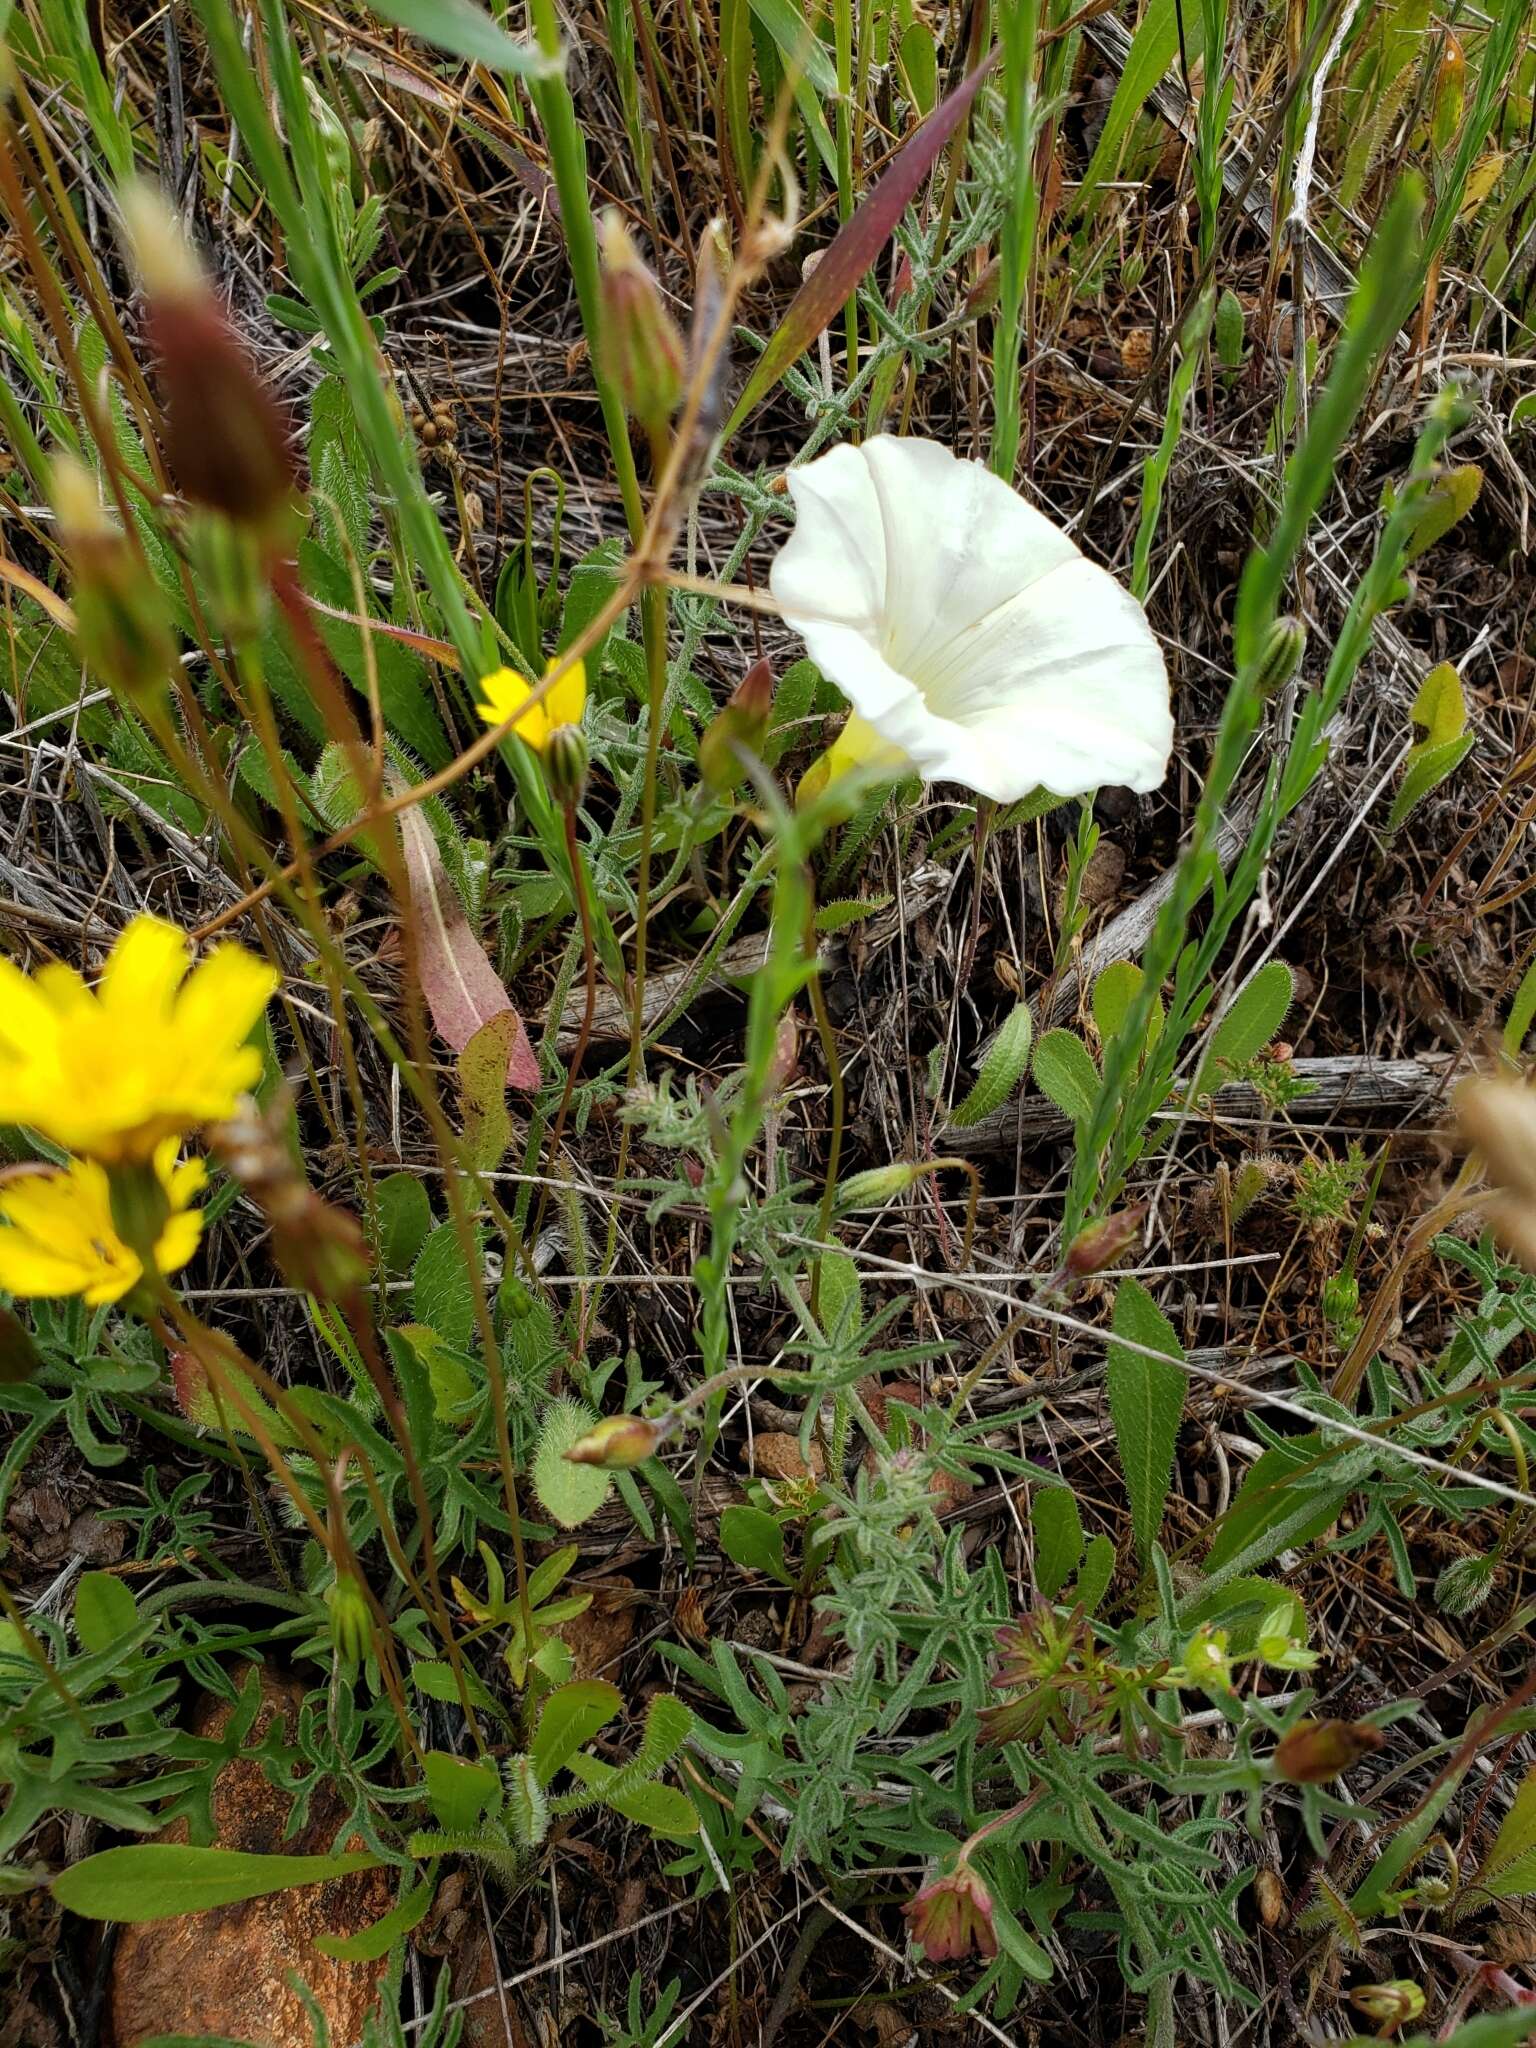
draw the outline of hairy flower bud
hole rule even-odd
[[[723,796],[743,780],[745,755],[760,756],[767,733],[773,703],[775,679],[771,663],[765,658],[755,661],[701,736],[699,747],[699,768],[702,781],[712,793]]]
[[[72,594],[79,650],[86,667],[126,699],[138,702],[164,689],[175,661],[175,646],[160,593],[139,552],[101,506],[94,479],[74,457],[61,453],[52,460],[51,487],[57,525],[73,577]]]
[[[338,1656],[346,1663],[354,1664],[362,1661],[370,1649],[372,1637],[372,1617],[364,1588],[353,1573],[342,1571],[324,1595],[329,1615],[330,1634]]]
[[[564,1454],[567,1462],[610,1470],[628,1470],[640,1465],[650,1458],[668,1433],[666,1426],[638,1415],[606,1416],[575,1442]]]
[[[1297,674],[1303,659],[1307,641],[1306,630],[1299,620],[1281,617],[1273,622],[1267,632],[1255,682],[1256,692],[1262,700],[1272,697]]]
[[[837,1184],[836,1205],[839,1212],[882,1205],[910,1189],[930,1168],[923,1163],[894,1162],[883,1167],[864,1170]]]
[[[654,277],[641,260],[615,208],[603,214],[600,233],[602,261],[599,345],[603,367],[626,409],[649,434],[660,434],[680,400],[685,380],[685,350],[682,336],[666,307]]]
[[[165,399],[165,453],[174,479],[182,495],[277,543],[287,530],[298,484],[290,426],[237,335],[169,206],[155,187],[140,182],[125,189],[121,201],[126,236],[146,300],[146,331],[155,355]]]
[[[588,786],[589,748],[580,726],[567,723],[554,729],[543,747],[543,762],[547,784],[556,803],[563,808],[573,808],[580,804]]]
[[[1275,1777],[1284,1782],[1300,1784],[1322,1784],[1340,1775],[1365,1756],[1380,1748],[1384,1739],[1379,1729],[1370,1724],[1331,1719],[1299,1721],[1279,1742],[1271,1760]]]
[[[1099,1273],[1115,1263],[1139,1238],[1150,1204],[1141,1202],[1125,1210],[1112,1213],[1078,1232],[1067,1252],[1063,1269],[1065,1277],[1079,1279]]]

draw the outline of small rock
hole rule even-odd
[[[394,1903],[395,1873],[380,1868],[180,1918],[123,1927],[113,1957],[109,2002],[114,2048],[130,2048],[158,2036],[226,2036],[257,2048],[310,2048],[315,2034],[307,2010],[285,1979],[290,1970],[309,1987],[337,2044],[355,2042],[375,2001],[388,1958],[352,1964],[323,1957],[312,1944],[315,1935],[351,1936],[380,1918]],[[331,1851],[346,1808],[331,1785],[317,1787],[305,1827],[291,1840],[282,1837],[292,1800],[270,1784],[260,1764],[240,1756],[221,1769],[212,1796],[216,1846],[254,1853],[319,1854]],[[260,1678],[263,1700],[248,1742],[255,1744],[277,1717],[292,1729],[305,1688],[264,1669]],[[196,1718],[195,1733],[216,1739],[232,1709],[214,1701]],[[157,1839],[186,1841],[186,1824],[177,1821]]]
[[[787,1480],[821,1477],[824,1471],[824,1459],[820,1446],[813,1441],[811,1447],[811,1458],[809,1466],[801,1452],[798,1437],[787,1432],[760,1432],[755,1435],[752,1444],[752,1468],[757,1476],[770,1479]]]

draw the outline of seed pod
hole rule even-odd
[[[661,433],[683,394],[686,352],[682,337],[665,305],[655,278],[642,262],[616,210],[608,208],[601,223],[601,319],[599,343],[603,367],[626,409],[650,435]]]
[[[920,1163],[898,1162],[879,1168],[865,1170],[839,1182],[836,1191],[836,1205],[839,1212],[882,1205],[910,1189],[928,1169]]]

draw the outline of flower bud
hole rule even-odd
[[[998,1955],[993,1904],[988,1889],[972,1866],[962,1859],[953,1872],[929,1882],[903,1909],[913,1937],[930,1962],[962,1959],[974,1948],[985,1959]]]
[[[573,808],[580,804],[588,786],[589,748],[580,726],[568,723],[555,728],[545,742],[542,755],[547,784],[556,803],[563,808]]]
[[[52,495],[59,534],[69,560],[78,647],[85,666],[128,701],[139,701],[164,690],[177,655],[161,596],[138,551],[102,508],[93,477],[73,457],[61,453],[54,458],[51,477]]]
[[[322,1300],[346,1300],[360,1288],[369,1273],[360,1226],[350,1213],[324,1200],[308,1183],[293,1160],[279,1126],[281,1111],[276,1105],[265,1117],[249,1102],[240,1114],[210,1131],[210,1142],[233,1176],[257,1204],[270,1224],[273,1255],[288,1283]]]
[[[1333,1779],[1382,1746],[1384,1739],[1379,1729],[1370,1724],[1333,1719],[1321,1721],[1302,1720],[1279,1741],[1271,1761],[1275,1778],[1286,1783],[1321,1784]]]
[[[651,1457],[669,1432],[668,1426],[637,1415],[606,1416],[575,1442],[564,1454],[567,1462],[610,1470],[629,1470],[642,1464]]]
[[[699,767],[702,781],[713,794],[725,795],[743,780],[743,754],[760,756],[766,736],[774,698],[775,680],[771,663],[765,658],[754,662],[725,704],[702,733],[699,746]]]
[[[1067,1252],[1063,1269],[1065,1277],[1079,1279],[1099,1273],[1115,1263],[1139,1238],[1149,1207],[1148,1202],[1141,1202],[1123,1211],[1114,1212],[1078,1232]]]
[[[241,343],[173,213],[155,187],[142,183],[127,187],[120,200],[127,239],[146,300],[146,326],[165,396],[165,454],[182,495],[276,541],[288,525],[298,484],[289,424]]]
[[[860,1172],[839,1183],[836,1190],[836,1205],[839,1212],[883,1205],[911,1188],[929,1169],[921,1163],[900,1162]]]
[[[660,434],[680,400],[685,381],[685,350],[682,336],[666,307],[654,277],[641,260],[616,210],[609,208],[603,216],[600,235],[602,252],[600,350],[603,367],[624,405],[649,434]]]
[[[338,1657],[346,1664],[360,1663],[367,1655],[371,1646],[373,1622],[365,1590],[354,1574],[343,1570],[324,1594],[329,1616],[330,1635]]]
[[[122,1241],[139,1260],[145,1272],[152,1275],[159,1270],[155,1251],[172,1213],[169,1192],[153,1160],[119,1162],[109,1169],[110,1208],[113,1227]]]
[[[1268,630],[1255,679],[1255,690],[1260,699],[1267,699],[1273,696],[1297,674],[1305,652],[1307,637],[1305,629],[1299,621],[1291,618],[1281,618],[1274,621]]]
[[[1426,1998],[1422,1989],[1411,1980],[1402,1979],[1356,1987],[1349,1992],[1350,2003],[1381,2029],[1383,2036],[1420,2017],[1426,2009]]]

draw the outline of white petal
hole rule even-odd
[[[1068,797],[1114,782],[1151,790],[1164,776],[1173,733],[1163,661],[1139,604],[1104,571],[1086,561],[1069,538],[981,464],[962,460],[934,442],[878,436],[857,448],[846,446],[787,474],[798,524],[772,566],[769,584],[785,618],[800,631],[813,658],[867,720],[927,778],[959,781],[1001,802],[1042,786]]]

